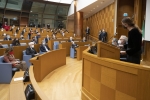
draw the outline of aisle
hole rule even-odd
[[[43,90],[47,97],[49,97],[50,100],[82,100],[80,99],[81,97],[81,91],[82,75],[82,61],[78,61],[75,59],[73,59],[69,57],[67,57],[66,60],[66,65],[61,67],[58,69],[49,74],[42,82],[38,83],[41,89]],[[59,62],[59,59],[58,60]]]

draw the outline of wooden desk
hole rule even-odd
[[[82,100],[150,100],[150,94],[149,96],[150,90],[150,66],[144,66],[136,64],[129,63],[102,57],[99,57],[96,55],[91,54],[87,52],[88,50],[87,48],[84,52],[83,50],[83,58],[82,85]]]
[[[24,85],[23,81],[14,81],[14,78],[23,77],[24,73],[24,71],[19,71],[21,72],[16,72],[13,78],[12,79],[11,83],[10,84],[10,93],[9,100],[26,100],[24,92]]]
[[[41,82],[45,77],[46,76],[52,71],[60,67],[61,66],[65,65],[66,63],[66,49],[58,49],[60,50],[56,50],[49,52],[43,54],[38,56],[38,60],[37,61],[37,57],[35,57],[31,59],[30,60],[31,63],[33,63],[34,69],[34,75],[37,82]]]
[[[77,52],[77,60],[81,60],[82,58],[82,53],[86,48],[87,50],[88,46],[78,46],[80,47],[76,48]]]

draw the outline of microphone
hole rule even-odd
[[[106,43],[107,43],[119,33],[115,33],[112,37],[110,37]]]

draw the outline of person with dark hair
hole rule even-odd
[[[11,48],[7,48],[4,54],[4,62],[7,63],[12,63],[12,67],[18,68],[23,70],[24,72],[27,68],[26,63],[25,61],[20,61],[15,59],[14,55],[12,53],[13,49]]]
[[[0,43],[0,48],[3,48],[2,43]]]
[[[123,55],[127,54],[127,62],[138,64],[140,64],[141,54],[142,39],[142,35],[141,31],[138,27],[138,26],[135,25],[133,21],[130,17],[127,17],[123,18],[121,22],[122,22],[123,27],[129,31],[128,34],[128,44],[124,45],[124,48],[128,49],[125,51],[120,51],[121,55]]]
[[[90,29],[87,25],[86,31],[85,29],[86,35],[86,39],[89,40],[90,30]]]
[[[50,51],[50,49],[47,44],[44,43],[46,42],[43,42],[40,47],[40,51],[42,52],[46,52]]]
[[[12,46],[20,46],[20,42],[18,38],[15,38],[12,42]]]
[[[9,40],[7,41],[12,40],[10,36],[11,35],[6,34],[8,35],[4,35],[4,40]]]

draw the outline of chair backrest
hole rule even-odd
[[[3,63],[3,56],[0,56],[0,63]]]
[[[12,44],[10,44],[10,47],[12,47]]]
[[[20,43],[20,46],[26,46],[28,44],[24,43]]]
[[[54,45],[58,45],[59,43],[59,41],[54,41]]]
[[[23,53],[23,55],[26,55],[26,50],[24,50]]]
[[[8,44],[2,44],[3,48],[8,48]]]

